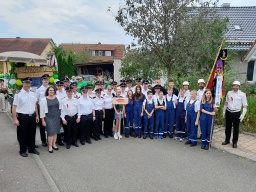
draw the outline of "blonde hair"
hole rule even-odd
[[[213,99],[211,90],[210,89],[206,89],[204,92],[202,99],[202,101],[201,101],[203,105],[204,103],[205,105],[206,101],[208,101],[208,103],[212,103]],[[206,95],[204,95],[208,92],[210,92],[211,93],[210,100],[207,100],[207,99]]]

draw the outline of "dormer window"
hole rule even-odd
[[[235,31],[241,31],[242,29],[240,25],[234,25]]]

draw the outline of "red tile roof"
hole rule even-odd
[[[107,60],[120,59],[122,58],[124,54],[125,46],[124,44],[66,44],[64,43],[60,45],[64,50],[72,50],[76,52],[81,54],[82,53],[86,50],[105,50],[114,51],[114,56],[96,56],[99,58],[103,60]]]
[[[0,53],[4,52],[13,51],[21,51],[33,53],[39,55],[41,55],[44,50],[49,43],[50,41],[54,46],[54,43],[51,38],[0,38]]]

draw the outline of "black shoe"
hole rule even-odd
[[[32,153],[37,155],[41,154],[35,149],[27,151],[30,153]]]
[[[191,141],[187,141],[186,140],[185,145],[187,145],[191,144]]]
[[[202,143],[201,148],[201,149],[205,149],[205,147]]]
[[[105,139],[106,138],[110,137],[108,135],[104,135]]]
[[[163,138],[166,138],[166,135],[163,135]]]
[[[97,141],[99,140],[95,137],[92,138],[96,141]]]
[[[98,137],[98,140],[101,140],[101,137]]]
[[[137,138],[137,136],[138,135],[134,134],[134,138]]]
[[[70,145],[68,145],[67,144],[66,149],[70,149]]]
[[[61,141],[56,143],[60,146],[64,146],[64,143]]]
[[[221,144],[224,145],[230,144],[230,142],[225,141]]]
[[[125,137],[128,138],[129,138],[129,134],[125,134]]]
[[[59,150],[59,148],[58,147],[54,148],[56,147],[52,147],[53,150]]]
[[[204,150],[205,148],[205,150],[209,150],[209,146],[205,146]]]
[[[150,139],[154,139],[153,134],[152,136],[151,134]]]
[[[40,146],[36,145],[35,144],[34,148],[38,148]]]
[[[73,146],[78,147],[80,146],[76,143],[72,143]]]
[[[92,144],[92,142],[90,140],[85,142],[89,143],[87,144]]]
[[[235,143],[233,143],[232,146],[233,148],[237,148],[237,144]]]
[[[147,137],[147,135],[145,135],[144,134],[143,139],[146,139]]]
[[[197,146],[197,143],[191,143],[190,146],[191,147]]]
[[[138,137],[139,138],[141,138],[142,137],[141,133]]]
[[[130,136],[133,137],[133,132],[132,133],[131,131]]]
[[[108,136],[113,137],[113,134],[111,134]]]
[[[170,133],[169,138],[173,138],[173,134],[171,134]]]
[[[45,147],[49,146],[48,145],[46,142],[42,142],[42,146]]]
[[[84,141],[80,141],[81,146],[82,145],[85,145],[85,142]]]
[[[28,157],[28,155],[25,151],[24,153],[20,153],[20,156],[24,157]]]
[[[49,149],[49,153],[53,153],[53,150],[50,151]]]

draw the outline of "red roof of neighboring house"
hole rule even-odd
[[[251,51],[256,44],[256,39],[250,48],[244,56],[242,57],[242,61],[244,61],[247,56]]]
[[[54,43],[52,39],[50,38],[0,38],[0,53],[4,52],[13,51],[21,51],[33,53],[39,55],[41,55],[44,50],[49,43],[50,41],[54,46]]]
[[[76,52],[81,54],[82,53],[86,50],[95,50],[104,51],[102,50],[109,51],[114,51],[114,56],[96,56],[99,58],[103,60],[107,60],[120,59],[122,58],[124,54],[125,46],[124,44],[66,44],[64,43],[60,45],[64,50],[72,50]]]

